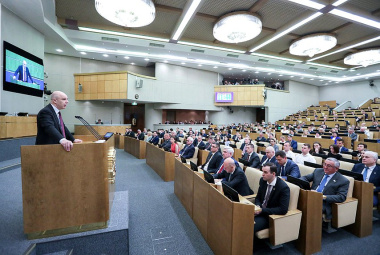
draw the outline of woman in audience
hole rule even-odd
[[[286,141],[285,136],[281,136],[280,139],[279,143],[283,145]]]
[[[323,154],[323,155],[327,154],[323,151],[321,144],[318,142],[314,142],[313,147],[313,148],[310,152],[310,154],[314,156],[318,156],[319,154]]]
[[[334,142],[335,145],[337,143],[337,139],[340,139],[340,137],[339,137],[337,132],[333,131],[335,132],[332,132],[332,134],[331,138]]]
[[[308,133],[308,130],[304,130],[302,135],[300,136],[303,137],[307,137]]]
[[[343,157],[341,156],[343,155],[339,154],[339,146],[335,144],[329,146],[329,150],[328,157],[332,157],[337,159],[339,160]]]
[[[224,136],[223,141],[225,145],[226,146],[230,146],[231,141],[230,140],[227,136]]]
[[[279,151],[279,148],[277,144],[276,144],[274,139],[269,139],[270,146],[269,144],[269,146],[273,147],[275,151],[275,152]]]
[[[150,141],[150,140],[152,137],[152,133],[153,132],[149,131],[148,130],[147,135],[144,136],[144,141],[146,142]]]
[[[170,139],[171,147],[171,151],[173,154],[174,152],[177,157],[179,154],[179,147],[177,143],[176,142],[174,137],[171,137]]]

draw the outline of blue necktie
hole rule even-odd
[[[366,167],[364,168],[363,177],[363,181],[366,181],[367,173],[369,169],[370,168]]]
[[[318,187],[316,191],[318,192],[322,192],[326,184],[327,180],[329,177],[329,175],[325,174],[323,179],[319,186]]]
[[[281,166],[281,176],[285,176],[284,166]]]

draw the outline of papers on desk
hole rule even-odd
[[[107,140],[98,140],[96,141],[94,142],[96,143],[103,143]]]

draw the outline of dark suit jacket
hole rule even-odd
[[[39,111],[37,118],[37,130],[36,145],[51,144],[59,144],[60,139],[64,138],[61,129],[58,118],[51,104],[48,105]],[[75,140],[65,125],[64,126],[66,138],[68,140],[74,141]]]
[[[323,202],[323,210],[326,214],[326,219],[332,219],[332,214],[331,203],[340,203],[345,201],[349,187],[349,183],[348,179],[338,172],[336,172],[334,176],[329,181],[323,190],[323,195],[326,195],[326,199]],[[317,168],[312,174],[307,175],[300,178],[309,182],[313,182],[311,189],[316,190],[322,180],[324,176],[324,172],[323,168]]]
[[[161,148],[165,148],[170,149],[171,147],[171,143],[169,138],[168,140],[164,140],[162,144],[161,143]]]
[[[266,142],[266,138],[264,137],[257,137],[256,140],[258,142]]]
[[[195,152],[195,148],[192,144],[190,145],[185,145],[185,147],[178,153],[180,154],[186,159],[192,158]]]
[[[157,145],[159,141],[159,137],[157,135],[156,137],[152,137],[149,142],[150,143],[151,143],[155,145]]]
[[[348,148],[347,148],[343,146],[342,149],[341,147],[339,152],[348,152]]]
[[[377,164],[371,174],[370,179],[369,177],[369,182],[374,184],[375,187],[374,192],[375,193],[376,193],[380,192],[380,166],[378,165]],[[355,164],[352,170],[352,172],[358,173],[362,173],[363,169],[364,171],[365,165],[362,163],[357,163],[359,164]]]
[[[244,172],[243,171],[240,167],[236,167],[234,173],[233,171],[232,175],[223,170],[221,174],[215,174],[214,177],[216,179],[225,179],[221,181],[237,191],[240,195],[245,196],[253,194],[253,192],[250,188],[248,184],[248,182]],[[230,179],[230,174],[231,176],[231,178]]]
[[[277,177],[276,185],[273,187],[268,200],[266,208],[262,208],[261,215],[270,215],[274,214],[279,215],[285,215],[288,211],[290,196],[290,190],[288,186],[284,181]],[[265,199],[268,183],[261,178],[257,195],[255,199],[255,204],[261,207]]]
[[[204,150],[206,146],[204,142],[202,141],[198,144],[197,145],[197,146],[199,149]]]
[[[277,162],[276,158],[274,155],[270,160],[265,163],[270,163],[268,162],[276,164]],[[267,156],[265,154],[262,158],[261,163],[260,161],[260,166],[267,160]]]
[[[18,80],[23,81],[23,65],[20,65],[17,69],[14,74]],[[26,82],[28,82],[28,77],[30,80],[32,84],[33,82],[33,80],[30,74],[29,69],[30,68],[26,67]]]
[[[201,168],[203,169],[207,162],[211,159],[211,160],[208,165],[207,170],[208,172],[215,173],[217,169],[218,170],[220,166],[222,161],[223,161],[223,158],[220,152],[217,151],[214,156],[211,158],[211,157],[212,153],[213,152],[210,152],[206,160],[205,164],[203,164]]]
[[[205,145],[205,148],[203,149],[210,150],[211,149],[211,145],[213,145],[207,142]]]
[[[137,137],[137,139],[143,141],[144,139],[144,135],[145,137],[144,133],[141,132]]]
[[[129,132],[128,136],[134,138],[136,138],[135,134],[132,130],[131,132]]]
[[[298,143],[296,142],[298,141],[293,140],[292,139],[291,146],[293,149],[293,150],[297,150]]]
[[[248,158],[249,154],[247,153],[244,154],[243,157],[244,160],[246,160],[250,163],[248,165],[248,167],[257,168],[261,167],[260,166],[260,159],[257,153],[253,152],[252,153],[252,154],[249,160],[249,161],[248,160]]]
[[[281,176],[282,177],[286,180],[287,179],[287,175],[291,175],[292,177],[299,178],[301,177],[299,168],[297,164],[293,161],[288,159],[284,170],[285,171],[285,175],[283,177],[281,174],[281,165],[277,162],[276,161],[277,169],[277,176]]]

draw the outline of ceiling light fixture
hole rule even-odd
[[[346,2],[347,1],[349,0],[339,0],[337,1],[331,5],[335,6],[338,6]]]
[[[84,55],[88,54],[85,52],[80,52],[80,54]]]
[[[253,52],[276,40],[281,37],[287,34],[301,26],[313,20],[323,14],[324,13],[318,12],[317,12],[312,15],[293,25],[281,32],[280,32],[274,36],[268,40],[267,40],[255,47],[249,50],[251,52]],[[281,30],[280,28],[279,30]]]
[[[188,9],[187,10],[187,11],[182,13],[181,19],[182,19],[179,26],[178,27],[171,38],[173,40],[178,40],[190,20],[195,14],[198,7],[202,0],[193,0],[188,8],[185,7],[184,10]],[[190,2],[189,0],[188,4]]]
[[[373,49],[368,49],[353,53],[349,55],[344,58],[344,63],[348,65],[358,65],[366,67],[380,62],[380,48],[371,48]]]
[[[128,59],[131,57],[126,56],[123,58]]]
[[[260,34],[262,30],[262,23],[260,19],[255,15],[248,12],[240,11],[238,12],[233,12],[223,16],[216,22],[213,28],[213,34],[216,39],[222,42],[231,43],[237,43],[244,42],[250,40],[254,38]]]
[[[106,54],[103,54],[104,57],[108,57],[110,55]]]
[[[327,56],[341,52],[346,50],[370,43],[374,41],[380,40],[380,36],[376,36],[378,37],[371,38],[367,40],[361,41],[355,44],[353,44],[343,48],[337,50],[320,56],[313,58],[307,61],[313,61]]]
[[[148,25],[154,21],[155,17],[155,6],[151,0],[139,0],[133,1],[132,5],[130,1],[120,0],[95,0],[95,7],[97,11],[101,16],[110,21],[116,24],[127,27],[140,27]]]
[[[329,13],[351,20],[355,22],[358,22],[375,28],[380,29],[380,22],[366,18],[365,17],[354,14],[344,11],[336,9],[334,9],[329,12]]]
[[[112,31],[106,30],[98,29],[83,27],[78,27],[79,30],[82,31],[98,33],[113,35],[125,37],[129,37],[133,38],[142,39],[152,40],[165,42],[169,42],[169,39],[167,39],[156,37],[142,35],[126,33]]]
[[[315,9],[319,10],[323,8],[324,7],[326,6],[322,4],[321,4],[308,0],[290,0],[288,1],[292,2],[305,6]]]
[[[56,49],[57,52],[62,52],[64,51],[60,49]]]
[[[310,58],[314,56],[315,54],[319,54],[328,50],[336,46],[337,42],[337,40],[335,36],[331,34],[321,33],[316,33],[318,34],[313,34],[302,37],[296,40],[290,45],[289,52],[294,55],[303,56],[309,56]]]

